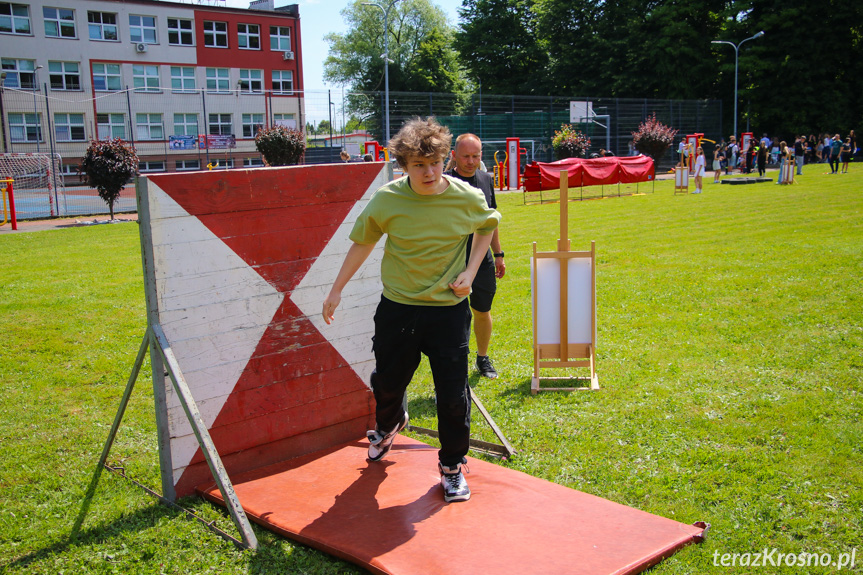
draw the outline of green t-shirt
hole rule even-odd
[[[384,297],[395,302],[412,305],[439,306],[455,305],[464,299],[455,295],[448,285],[464,270],[468,237],[475,232],[481,235],[491,234],[498,225],[500,214],[487,206],[485,198],[482,192],[457,179],[444,176],[450,184],[445,191],[436,195],[419,195],[410,188],[407,177],[400,178],[378,189],[360,215],[350,235],[352,241],[359,244],[375,244],[385,233],[387,237],[381,267]]]

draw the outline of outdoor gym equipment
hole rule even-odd
[[[0,226],[5,225],[11,216],[11,230],[17,230],[17,221],[15,209],[14,199],[13,184],[14,180],[10,178],[0,180],[2,187],[3,205],[3,212],[4,218],[2,223]],[[8,201],[8,212],[7,209],[7,199]]]

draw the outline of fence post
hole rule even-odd
[[[205,147],[205,155],[208,167],[210,163],[209,150],[209,141],[207,137],[208,131],[208,121],[206,105],[206,90],[202,88],[201,93],[202,97],[203,115],[203,131]],[[199,135],[199,151],[200,149],[200,133]]]
[[[47,83],[43,83],[43,87],[45,98],[46,117],[48,129],[48,138],[50,153],[50,162],[51,178],[53,182],[54,201],[57,208],[57,215],[60,216],[60,206],[57,192],[58,186],[56,170],[53,163],[56,154],[55,141],[55,134],[51,120],[50,104],[48,94]]]
[[[130,93],[128,85],[126,87],[126,92],[127,108],[129,116],[130,140],[131,145],[133,150],[135,150],[134,127],[132,116],[132,112],[130,100]]]

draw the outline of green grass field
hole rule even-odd
[[[670,180],[641,188],[645,195],[569,203],[571,249],[588,249],[591,240],[597,241],[598,392],[529,394],[532,369],[529,258],[534,240],[540,250],[553,250],[558,236],[559,204],[524,205],[518,193],[499,196],[508,274],[499,284],[492,355],[502,376],[494,381],[470,381],[519,454],[504,465],[623,504],[688,523],[702,520],[713,524],[706,543],[686,548],[652,570],[654,574],[737,573],[759,569],[714,566],[714,555],[778,549],[778,553],[856,553],[856,572],[863,570],[863,396],[863,171],[856,164],[849,175],[826,175],[810,165],[794,186],[707,184],[704,195],[673,195]],[[159,504],[134,485],[105,472],[79,539],[67,538],[111,424],[146,326],[137,224],[0,235],[0,573],[361,573],[365,571],[255,527],[262,550],[242,553],[200,525]],[[160,486],[149,370],[144,368],[111,455],[132,477],[154,488]],[[410,392],[413,424],[435,427],[430,375],[424,363]],[[233,534],[234,528],[225,512],[194,498],[181,503]],[[766,573],[832,573],[835,567],[774,567],[760,569]],[[475,411],[475,438],[495,439]]]

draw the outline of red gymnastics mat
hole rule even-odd
[[[373,573],[400,575],[450,574],[454,572],[501,574],[617,574],[640,573],[688,544],[702,540],[705,529],[663,518],[480,460],[468,459],[470,473],[466,476],[473,495],[468,502],[444,503],[437,467],[437,449],[400,435],[384,461],[366,462],[368,441],[359,440],[232,477],[237,496],[251,519],[267,529],[369,569]],[[217,504],[224,503],[215,485],[199,486],[198,493]]]

